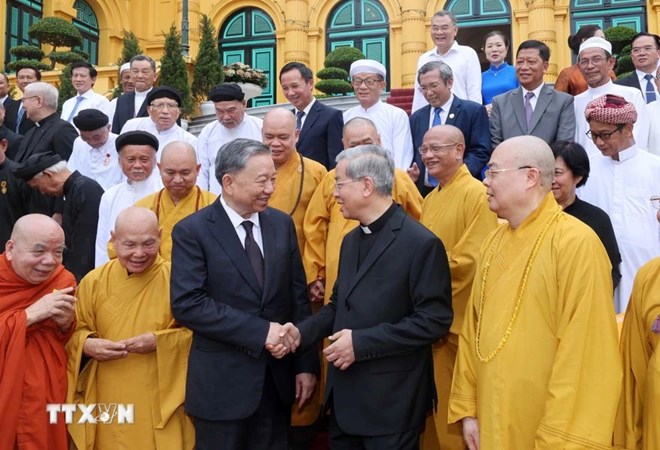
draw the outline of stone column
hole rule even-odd
[[[308,4],[307,0],[285,0],[285,30],[284,53],[284,64],[295,61],[300,62],[308,66],[310,65],[310,58],[307,33],[309,28],[308,13]]]
[[[550,62],[546,76],[546,80],[551,81],[555,81],[558,74],[557,59],[557,37],[555,29],[554,11],[555,5],[553,0],[529,0],[525,2],[529,10],[528,23],[529,32],[528,39],[535,39],[543,42],[550,48],[551,56]]]
[[[402,88],[413,88],[416,75],[417,60],[427,50],[426,45],[426,35],[427,31],[425,25],[426,19],[425,0],[408,0],[402,3],[405,5],[402,11],[402,34],[403,40],[401,46],[402,55],[400,63],[403,70],[401,84]],[[396,59],[396,55],[393,55],[393,63]]]

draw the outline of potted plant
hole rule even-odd
[[[238,84],[245,94],[245,99],[248,100],[261,95],[268,82],[267,78],[263,71],[251,67],[241,62],[237,62],[223,67],[224,78],[225,82],[232,82]]]
[[[191,89],[193,99],[200,107],[200,111],[202,116],[214,114],[214,107],[213,102],[207,100],[207,95],[212,88],[223,82],[223,72],[220,65],[220,56],[215,37],[215,30],[208,16],[202,14],[200,30],[201,37],[199,50],[195,64]]]

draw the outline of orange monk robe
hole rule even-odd
[[[660,256],[643,265],[637,273],[624,321],[620,343],[620,349],[624,371],[623,389],[615,426],[614,439],[615,448],[634,450],[660,450],[660,267]]]
[[[453,423],[467,417],[477,417],[482,449],[533,449],[542,450],[610,449],[615,416],[621,390],[621,366],[617,346],[617,332],[612,301],[611,264],[601,241],[590,228],[577,219],[563,212],[549,192],[538,207],[516,229],[503,224],[490,234],[483,245],[460,337],[449,405],[449,421]]]
[[[186,197],[183,198],[175,205],[172,198],[165,188],[136,202],[134,206],[143,207],[149,209],[155,213],[159,222],[159,226],[162,231],[160,250],[160,254],[166,261],[171,261],[172,240],[171,235],[173,228],[180,220],[213,203],[217,197],[217,195],[195,186]]]
[[[170,264],[159,256],[151,267],[142,273],[129,275],[116,258],[97,268],[82,280],[76,295],[78,299],[76,307],[78,322],[76,330],[67,347],[69,358],[68,366],[69,386],[67,402],[85,404],[134,404],[134,424],[120,424],[116,421],[102,424],[71,424],[68,429],[77,450],[133,448],[143,450],[186,450],[194,447],[194,428],[183,408],[188,357],[192,336],[190,330],[178,326],[172,317],[169,294]],[[126,358],[102,362],[88,359],[82,371],[83,345],[87,338],[102,338],[117,341],[153,331],[156,337],[156,351],[146,354],[129,353]],[[74,423],[79,419],[76,413]]]
[[[0,449],[43,450],[67,450],[67,437],[63,414],[59,414],[57,424],[50,424],[46,404],[61,404],[65,402],[67,386],[66,369],[67,360],[65,345],[71,336],[75,323],[69,332],[63,333],[58,325],[50,319],[27,326],[26,308],[53,291],[75,286],[75,277],[60,264],[47,280],[37,285],[30,284],[18,276],[4,254],[0,255]]]
[[[270,206],[290,215],[294,223],[300,252],[303,253],[305,239],[303,231],[303,222],[308,204],[317,187],[327,172],[324,166],[295,152],[289,160],[276,169],[276,177],[275,190],[269,202]]]
[[[463,450],[465,446],[459,424],[447,425],[447,411],[455,360],[458,347],[458,340],[471,290],[481,247],[486,238],[498,225],[497,216],[489,209],[487,199],[485,186],[471,175],[464,163],[441,189],[434,189],[424,200],[420,222],[440,238],[446,249],[451,274],[452,290],[452,306],[454,317],[448,336],[434,345],[433,351],[435,383],[438,396],[438,405],[433,418],[439,446],[426,443],[432,439],[425,436],[423,450],[429,450],[433,448]]]

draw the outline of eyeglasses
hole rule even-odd
[[[351,179],[338,182],[336,180],[334,184],[335,190],[341,190],[343,186],[349,183],[353,182],[357,182],[361,181],[361,178],[357,178],[359,179]]]
[[[382,81],[381,79],[377,78],[369,78],[363,79],[357,78],[353,78],[351,82],[352,86],[356,88],[360,87],[363,83],[368,87],[372,87],[373,86],[377,83]]]
[[[599,65],[605,61],[607,60],[607,58],[598,56],[600,57],[595,57],[590,59],[580,58],[578,61],[578,65],[582,67],[588,67],[590,63],[594,65],[595,66]]]
[[[633,47],[631,51],[632,54],[636,55],[642,53],[642,52],[648,54],[658,50],[653,46],[645,46],[643,47]]]
[[[23,101],[34,98],[38,98],[40,96],[31,96],[29,97],[23,97],[21,98],[21,102],[25,102]]]
[[[602,141],[606,142],[610,140],[611,136],[617,132],[621,131],[625,126],[625,124],[617,125],[616,129],[610,132],[595,133],[590,130],[585,133],[588,138],[595,142],[599,137]]]
[[[496,174],[512,171],[527,169],[531,169],[535,167],[529,166],[521,166],[519,167],[510,168],[498,169],[492,169],[489,167],[484,171],[485,177],[492,180]]]
[[[442,83],[438,82],[434,83],[429,84],[431,85],[425,86],[420,85],[418,89],[420,91],[418,92],[424,93],[431,90],[435,91],[437,89],[441,86],[442,86]]]
[[[448,151],[450,147],[458,146],[458,143],[447,143],[445,144],[438,144],[427,146],[423,146],[418,149],[419,154],[423,156],[426,153],[430,151],[433,155],[439,155]]]
[[[163,104],[152,104],[149,106],[159,111],[164,109],[166,108],[169,110],[175,110],[180,108],[177,104],[161,103]]]
[[[660,195],[656,195],[658,196],[652,196],[650,199],[652,206],[656,209],[660,210]]]

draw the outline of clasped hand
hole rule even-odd
[[[293,324],[289,322],[283,325],[275,322],[271,322],[265,344],[265,348],[270,352],[272,356],[278,359],[282,358],[291,352],[295,352],[301,343],[301,336],[299,330]]]
[[[88,356],[100,362],[125,358],[129,353],[144,354],[150,353],[156,350],[156,338],[154,333],[145,333],[140,335],[125,339],[116,342],[111,340],[99,338],[88,338],[83,345],[83,353]]]

